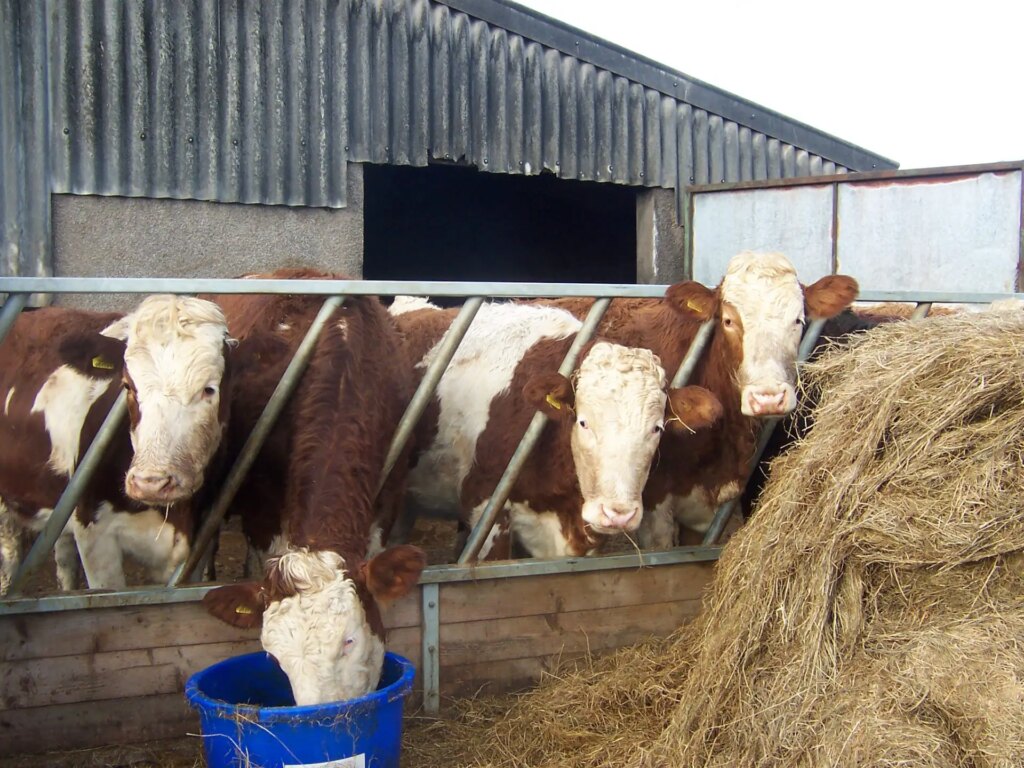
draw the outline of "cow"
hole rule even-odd
[[[22,313],[0,348],[0,427],[5,437],[0,443],[0,586],[5,592],[21,558],[21,531],[44,526],[87,445],[91,442],[122,387],[127,391],[128,425],[120,429],[84,493],[55,549],[60,588],[75,589],[78,573],[77,545],[89,588],[125,587],[124,554],[141,561],[153,582],[166,581],[187,556],[209,471],[215,467],[230,403],[220,395],[229,381],[227,326],[218,306],[198,299],[162,295],[145,298],[132,314],[96,313],[64,308],[45,308]]]
[[[614,299],[599,328],[600,335],[621,344],[649,349],[659,356],[666,370],[674,374],[704,320],[714,321],[712,337],[690,381],[711,391],[723,405],[723,416],[708,430],[669,433],[661,442],[659,463],[653,468],[644,491],[644,517],[638,533],[642,547],[664,549],[678,542],[679,526],[701,533],[707,531],[717,506],[738,496],[752,457],[762,419],[789,414],[796,405],[796,357],[805,320],[830,318],[850,306],[859,291],[855,279],[841,275],[826,276],[808,287],[801,284],[791,263],[783,254],[745,251],[731,258],[721,283],[713,290],[691,280],[669,286],[664,299]],[[543,303],[569,310],[580,318],[590,309],[590,299],[562,299]]]
[[[664,368],[649,350],[627,348],[597,337],[585,346],[569,380],[556,372],[582,323],[565,310],[511,303],[483,304],[441,380],[436,393],[436,411],[428,415],[410,480],[410,493],[423,509],[458,509],[465,524],[476,523],[534,413],[540,410],[550,418],[514,486],[504,511],[509,517],[495,528],[479,554],[482,559],[508,558],[512,549],[508,530],[532,558],[579,556],[595,553],[607,536],[635,530],[641,518],[641,492],[664,429],[701,430],[717,420],[722,407],[706,390],[696,387],[668,390]],[[430,362],[456,311],[410,306],[408,302],[396,302],[391,312],[406,341],[406,357],[420,370]]]
[[[363,696],[377,686],[383,662],[384,638],[380,607],[413,589],[426,562],[422,550],[404,544],[369,557],[372,526],[393,513],[381,511],[375,495],[387,449],[410,395],[412,374],[401,358],[400,341],[385,309],[376,297],[349,297],[328,321],[299,384],[232,505],[253,549],[268,556],[261,579],[214,588],[203,599],[210,614],[237,627],[261,626],[261,642],[287,675],[297,705],[309,705]],[[209,296],[222,307],[237,343],[238,374],[232,397],[229,455],[237,451],[323,301],[300,296]],[[283,270],[247,278],[308,279],[333,277],[308,270]],[[391,502],[398,503],[404,483],[405,463],[399,462],[390,479]]]

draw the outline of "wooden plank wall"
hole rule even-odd
[[[209,617],[197,602],[168,605],[94,609],[0,617],[0,755],[126,743],[198,733],[198,721],[181,695],[187,676],[223,658],[259,649],[258,631],[240,631]],[[697,613],[701,593],[710,577],[711,564],[684,564],[660,567],[448,583],[440,585],[440,628],[442,707],[445,698],[523,688],[561,658],[606,651],[656,635],[665,635]],[[389,649],[421,664],[421,594],[418,590],[385,612]],[[409,708],[418,707],[422,697],[417,693]]]

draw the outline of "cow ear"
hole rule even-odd
[[[127,341],[130,331],[130,316],[125,316],[115,321],[100,331],[101,335],[107,337],[123,341]]]
[[[125,342],[94,333],[70,333],[62,339],[58,348],[58,356],[66,364],[86,375],[96,378],[110,378],[121,375],[125,350]]]
[[[573,419],[572,413],[575,406],[574,395],[571,384],[568,379],[557,372],[537,375],[531,378],[523,388],[523,397],[528,404],[554,420]]]
[[[363,564],[360,569],[360,574],[369,591],[378,602],[391,602],[405,595],[415,586],[426,563],[425,553],[417,547],[409,545],[398,545],[382,552]]]
[[[716,396],[705,388],[696,386],[687,386],[669,390],[666,405],[666,423],[669,428],[682,432],[692,432],[712,426],[720,419],[723,413],[722,404]]]
[[[811,319],[828,319],[835,316],[851,305],[858,295],[859,289],[858,283],[854,278],[844,275],[830,275],[822,278],[811,285],[803,287],[806,316]]]
[[[717,292],[695,281],[685,281],[671,285],[666,291],[665,301],[676,311],[688,319],[700,321],[704,321],[713,317],[717,311],[718,301]]]
[[[266,607],[264,599],[264,591],[259,583],[245,582],[214,588],[203,597],[202,602],[207,611],[213,616],[233,626],[244,629],[259,627],[262,622],[262,616]]]

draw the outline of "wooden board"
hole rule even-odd
[[[259,648],[259,631],[241,631],[211,618],[197,602],[163,605],[94,609],[0,617],[0,754],[107,745],[196,733],[197,719],[188,709],[181,691],[188,676],[216,661]],[[712,569],[708,564],[681,564],[659,567],[444,583],[439,588],[441,687],[444,702],[455,696],[523,688],[563,659],[604,652],[654,636],[664,636],[695,615]],[[412,660],[419,668],[422,654],[422,591],[417,589],[384,612],[389,649]],[[421,678],[418,673],[410,709],[419,706]]]

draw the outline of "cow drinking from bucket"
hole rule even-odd
[[[796,357],[805,320],[830,318],[852,304],[858,290],[855,280],[844,275],[827,276],[808,286],[801,285],[792,264],[782,254],[742,252],[730,260],[724,278],[714,290],[690,280],[670,286],[664,299],[614,299],[598,331],[618,343],[651,349],[660,357],[667,371],[674,374],[704,320],[714,322],[712,338],[697,365],[690,382],[707,388],[719,398],[724,409],[722,418],[710,429],[694,432],[672,432],[662,441],[659,461],[653,469],[644,492],[644,521],[639,530],[643,547],[664,548],[678,542],[678,525],[702,533],[708,529],[717,506],[738,496],[752,457],[762,419],[791,413],[796,404]],[[551,302],[581,316],[589,309],[590,300],[570,299]]]
[[[362,696],[376,687],[383,663],[384,633],[379,607],[412,590],[426,561],[421,550],[408,546],[394,547],[369,558],[371,528],[381,513],[375,492],[389,443],[409,397],[411,373],[400,358],[400,341],[382,304],[374,297],[349,297],[328,321],[315,347],[307,369],[233,505],[252,548],[270,555],[262,580],[218,587],[203,599],[211,614],[237,627],[262,626],[261,641],[289,678],[296,704],[308,705]],[[214,296],[224,309],[232,332],[239,340],[237,355],[239,370],[233,395],[231,445],[237,445],[254,421],[323,302],[313,297],[259,296]],[[332,276],[301,270],[284,270],[251,278],[319,278]],[[388,482],[394,485],[390,501],[400,500],[406,466],[400,462]]]
[[[123,558],[126,553],[146,566],[153,581],[164,582],[188,555],[198,504],[225,428],[228,401],[220,396],[226,384],[227,328],[218,306],[198,299],[163,295],[146,298],[129,316],[50,307],[23,313],[0,348],[0,426],[5,436],[0,443],[0,586],[5,590],[21,558],[20,535],[22,528],[41,529],[122,387],[127,390],[129,424],[119,432],[84,493],[55,549],[61,588],[74,589],[77,576],[76,542],[90,588],[118,588],[126,585]]]
[[[668,391],[665,373],[656,356],[646,349],[630,349],[598,338],[585,347],[570,381],[556,372],[582,323],[564,310],[519,304],[485,304],[480,310],[440,382],[436,395],[437,410],[427,415],[428,429],[421,431],[422,449],[410,477],[410,492],[425,509],[459,509],[465,523],[476,523],[534,413],[541,409],[550,419],[513,487],[505,511],[509,518],[494,528],[479,557],[492,559],[510,556],[509,525],[516,541],[533,557],[581,556],[596,551],[606,536],[635,530],[641,519],[641,493],[664,429],[702,429],[716,420],[722,408],[714,397],[697,386]],[[398,302],[392,312],[406,339],[409,358],[421,369],[429,363],[454,315],[453,310],[419,309]]]

